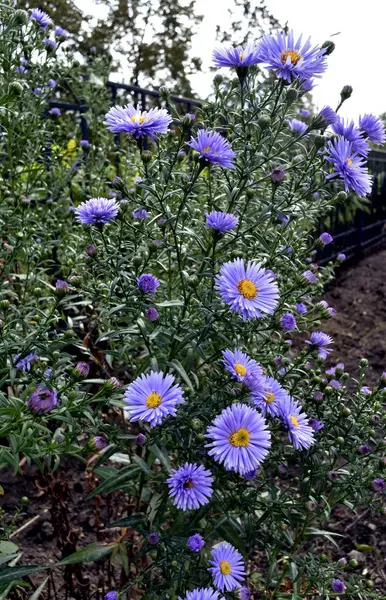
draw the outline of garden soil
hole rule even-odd
[[[122,530],[106,529],[107,524],[118,519],[130,506],[131,499],[122,492],[106,499],[85,500],[96,484],[84,466],[65,460],[60,474],[50,481],[42,481],[37,470],[30,471],[24,466],[25,476],[14,477],[11,472],[0,472],[0,483],[5,493],[0,500],[4,513],[15,514],[15,507],[22,507],[22,511],[15,521],[16,534],[11,538],[22,553],[20,564],[33,564],[52,565],[75,548],[98,542],[111,542],[122,534]],[[365,384],[372,386],[386,368],[386,250],[382,249],[363,259],[356,265],[343,267],[325,294],[325,300],[338,311],[336,317],[323,324],[323,330],[334,338],[334,353],[329,362],[344,362],[346,370],[356,377],[360,358],[365,357],[370,361]],[[344,556],[358,561],[358,570],[386,597],[386,519],[373,514],[370,507],[364,507],[355,514],[351,513],[344,507],[338,507],[329,526],[330,530],[343,535],[339,542],[339,552],[332,544],[323,548],[321,540],[317,551],[324,552],[331,561]],[[102,562],[81,567],[55,569],[41,596],[45,600],[90,600],[101,600],[107,591],[121,588],[123,581],[119,561],[107,569],[102,567]],[[32,591],[18,588],[17,596],[14,591],[9,598],[30,598]],[[249,566],[251,571],[262,569],[265,560],[261,556]],[[44,573],[32,576],[30,581],[35,587],[48,576]],[[57,530],[61,522],[65,523],[65,536],[58,543]],[[28,502],[22,505],[22,497],[28,497]],[[130,595],[135,599],[141,597]]]

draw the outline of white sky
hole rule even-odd
[[[313,91],[314,103],[321,109],[326,103],[335,107],[339,99],[339,93],[343,85],[350,84],[354,89],[353,96],[342,106],[341,115],[354,118],[364,112],[382,113],[386,111],[386,76],[383,59],[386,52],[385,34],[386,20],[386,0],[368,0],[364,3],[360,0],[324,0],[320,3],[309,0],[266,0],[267,9],[284,25],[288,20],[288,25],[297,34],[303,33],[304,37],[310,36],[315,45],[331,39],[336,43],[336,49],[328,58],[328,69]],[[211,61],[211,54],[215,41],[215,31],[217,23],[226,29],[230,22],[227,8],[233,5],[233,0],[196,0],[196,12],[205,16],[193,44],[193,54],[202,57],[204,72],[191,77],[196,94],[203,98],[209,93],[214,74],[207,71]],[[91,14],[98,14],[93,0],[75,0],[80,7]]]

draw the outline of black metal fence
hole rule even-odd
[[[345,207],[337,205],[328,216],[328,229],[334,238],[334,244],[327,246],[318,258],[318,263],[323,264],[334,258],[340,252],[346,254],[347,258],[351,258],[361,256],[365,249],[382,242],[386,235],[386,150],[371,150],[368,159],[369,172],[373,175],[374,182],[368,205],[353,211],[349,216]],[[161,96],[160,92],[122,83],[108,81],[105,86],[111,91],[111,106],[121,101],[129,102],[145,110],[152,106],[156,106]],[[76,97],[74,102],[63,102],[54,100],[50,102],[50,108],[56,107],[66,111],[73,111],[79,114],[82,139],[89,140],[89,133],[87,121],[84,115],[88,110],[88,106]],[[170,97],[185,113],[193,111],[202,104],[199,100],[172,95]],[[326,219],[322,220],[319,225],[320,231],[326,227]],[[117,143],[119,143],[119,136],[117,136]]]

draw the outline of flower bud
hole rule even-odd
[[[9,85],[9,90],[10,94],[19,95],[23,92],[23,87],[20,82],[16,81],[11,81]]]
[[[337,201],[341,201],[342,202],[346,201],[348,196],[346,192],[345,191],[341,191],[337,194],[336,199]]]
[[[203,428],[203,424],[201,420],[197,418],[193,418],[191,422],[191,426],[195,431],[199,431]]]
[[[341,412],[342,416],[349,416],[351,415],[351,411],[348,407],[344,407]]]
[[[145,164],[149,164],[152,158],[152,152],[148,150],[144,150],[141,154],[142,162]]]
[[[141,446],[145,444],[147,439],[145,435],[143,433],[139,433],[136,438],[136,444],[139,446]]]
[[[28,21],[28,14],[26,11],[19,9],[15,11],[13,16],[15,23],[22,25],[25,25]]]
[[[224,79],[222,75],[218,74],[216,74],[213,80],[214,84],[214,85],[218,86],[219,85],[223,82]]]
[[[315,145],[317,148],[321,148],[325,145],[326,139],[323,135],[316,135],[314,141]]]
[[[291,104],[297,100],[298,96],[298,92],[294,88],[290,88],[287,90],[286,97],[286,102],[289,104]]]
[[[108,439],[104,436],[94,436],[94,437],[90,439],[89,444],[93,451],[98,452],[102,450],[108,446]]]
[[[335,45],[333,41],[328,40],[324,42],[321,47],[324,48],[326,48],[326,52],[325,52],[324,56],[330,55],[335,49]]]
[[[348,85],[347,85],[343,87],[340,93],[341,98],[342,102],[343,102],[351,97],[353,90],[352,86]]]
[[[361,368],[364,368],[368,367],[368,363],[369,364],[367,359],[366,358],[362,358],[359,363]]]
[[[271,122],[271,118],[267,115],[262,115],[258,120],[258,124],[261,129],[264,129],[270,126]]]

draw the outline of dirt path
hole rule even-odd
[[[336,280],[324,296],[325,300],[337,310],[337,315],[327,323],[323,323],[323,330],[333,337],[335,343],[332,358],[333,363],[340,361],[345,364],[345,369],[355,377],[358,372],[358,365],[361,358],[369,359],[368,383],[374,383],[386,368],[386,249],[382,249],[362,260],[358,264],[341,271]]]

